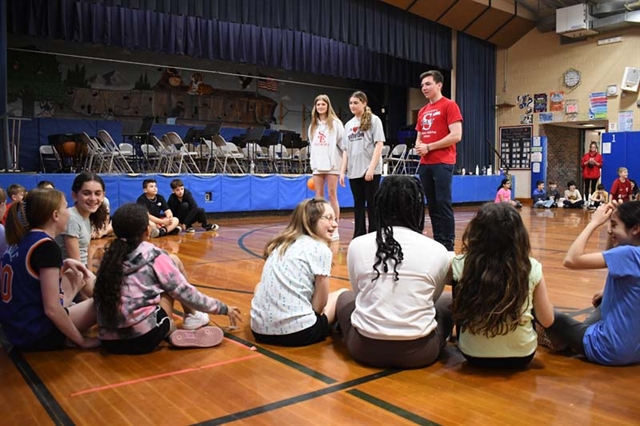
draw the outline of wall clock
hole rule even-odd
[[[563,82],[565,86],[572,89],[576,87],[580,84],[581,80],[581,74],[577,69],[570,68],[564,72],[563,77]]]

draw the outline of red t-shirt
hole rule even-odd
[[[431,143],[439,141],[450,133],[449,129],[449,125],[463,120],[459,107],[455,102],[443,96],[441,99],[434,103],[429,103],[422,108],[419,112],[416,126],[416,130],[421,136],[422,143]],[[456,144],[445,148],[433,150],[421,157],[420,164],[456,164]]]
[[[595,153],[587,152],[583,157],[581,162],[583,175],[583,179],[598,179],[600,176],[600,169],[602,166],[602,157],[599,153]],[[590,167],[584,163],[589,162],[589,159],[593,159],[600,166],[593,165]]]
[[[628,178],[625,182],[621,182],[619,177],[613,183],[610,193],[610,200],[622,200],[623,202],[627,202],[630,200],[631,190],[631,184]]]

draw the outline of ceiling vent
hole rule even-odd
[[[598,34],[598,31],[594,30],[593,27],[594,18],[589,15],[589,6],[586,4],[580,4],[563,8],[556,10],[556,33],[566,37],[576,38],[580,38],[592,35]]]

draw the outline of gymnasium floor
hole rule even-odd
[[[428,368],[404,371],[372,369],[351,360],[338,336],[305,348],[285,348],[255,345],[250,331],[248,314],[253,288],[259,280],[263,262],[259,257],[267,240],[285,226],[289,216],[216,219],[221,228],[217,233],[182,234],[152,241],[183,260],[191,282],[202,291],[242,309],[244,321],[238,330],[226,331],[226,338],[218,348],[177,350],[165,346],[152,354],[141,356],[114,356],[103,352],[74,350],[21,354],[0,349],[0,425],[62,424],[67,425],[129,424],[133,425],[244,424],[248,425],[365,424],[462,424],[477,425],[516,424],[594,424],[623,425],[640,424],[640,366],[614,368],[589,364],[579,357],[551,353],[541,346],[527,371],[482,371],[468,366],[454,345],[449,344],[440,360]],[[589,211],[535,210],[525,207],[521,214],[530,232],[534,257],[541,261],[554,306],[581,319],[590,311],[591,296],[603,286],[607,271],[569,271],[560,265],[568,247],[589,219]],[[352,214],[344,213],[340,223],[341,242],[334,245],[334,265],[331,282],[332,290],[347,286],[346,252],[353,228]],[[476,210],[477,206],[456,207],[456,229],[459,237]],[[588,243],[591,250],[603,249],[607,237],[604,229]],[[107,239],[93,242],[94,259],[98,259]],[[211,316],[212,320],[224,328],[228,325],[227,317]]]

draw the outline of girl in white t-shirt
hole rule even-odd
[[[451,294],[441,294],[449,272],[450,254],[443,245],[423,235],[425,211],[423,190],[419,181],[412,176],[392,175],[384,179],[375,198],[377,231],[354,239],[349,246],[347,262],[352,290],[342,293],[338,299],[336,312],[346,346],[351,356],[358,362],[378,368],[420,368],[435,362],[445,344],[453,326],[450,308]]]
[[[528,233],[518,212],[507,203],[485,203],[466,228],[462,238],[462,254],[454,257],[451,264],[453,283],[453,318],[459,332],[459,349],[470,364],[483,367],[523,368],[533,359],[538,343],[533,324],[533,309],[537,320],[544,328],[550,326],[554,320],[553,306],[549,301],[541,264],[530,256],[531,247]]]
[[[354,116],[345,126],[343,141],[347,148],[347,155],[343,160],[339,180],[341,186],[345,186],[345,172],[347,174],[354,201],[354,238],[376,230],[374,195],[379,187],[382,171],[381,155],[385,139],[382,123],[379,117],[373,114],[369,106],[366,94],[358,90],[352,94],[349,100],[349,107]],[[367,226],[365,212],[367,213],[369,221]]]
[[[257,342],[285,346],[304,346],[323,341],[330,333],[330,325],[335,319],[335,302],[339,292],[329,294],[329,282],[332,263],[332,252],[330,248],[333,234],[337,228],[336,216],[331,206],[325,199],[309,199],[300,203],[294,210],[289,226],[266,245],[264,253],[265,263],[260,281],[256,288],[251,304],[251,329]]]
[[[315,193],[315,198],[325,198],[325,181],[327,186],[329,201],[339,222],[340,212],[337,191],[338,179],[343,159],[347,155],[343,140],[344,127],[332,108],[329,96],[322,94],[315,97],[314,106],[311,116],[311,122],[308,132],[310,143],[310,163],[313,174]],[[337,229],[333,234],[333,239],[338,241],[339,237]]]

